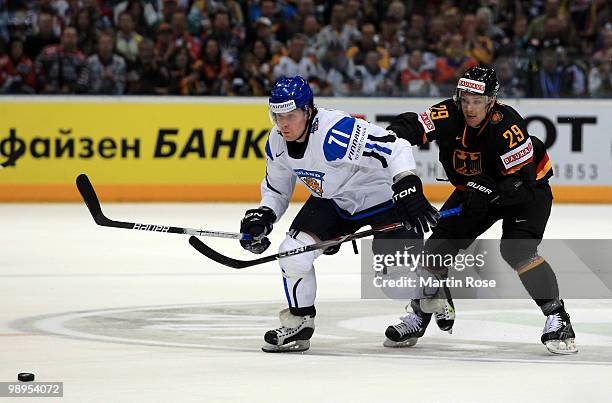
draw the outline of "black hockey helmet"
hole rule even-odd
[[[491,98],[496,97],[500,86],[495,70],[489,67],[484,67],[476,66],[467,70],[458,81],[455,97],[455,101],[459,101],[460,91],[468,92],[470,93],[487,96]]]

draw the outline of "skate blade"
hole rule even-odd
[[[567,339],[563,341],[559,340],[550,340],[545,343],[546,348],[550,353],[558,355],[565,355],[576,354],[578,351],[577,347],[576,347],[574,339]]]
[[[451,327],[446,327],[442,326],[442,327],[438,325],[439,329],[444,332],[447,332],[452,335],[453,331],[452,325]]]
[[[284,345],[278,346],[267,343],[262,347],[262,351],[269,353],[284,353],[299,352],[303,352],[309,349],[310,345],[310,340],[300,340]]]
[[[411,347],[417,344],[418,338],[411,338],[404,341],[398,342],[393,341],[387,338],[386,338],[383,344],[384,347],[395,348],[400,348]]]

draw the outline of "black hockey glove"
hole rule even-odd
[[[251,240],[240,240],[240,243],[243,248],[255,254],[260,254],[266,250],[270,245],[270,241],[266,236],[273,230],[273,224],[276,220],[276,215],[269,207],[260,207],[260,208],[247,210],[244,217],[241,221],[240,228],[240,232],[251,235],[253,239]]]
[[[466,185],[466,190],[463,195],[462,201],[463,207],[463,213],[467,219],[482,219],[487,215],[490,203],[498,199],[499,195],[498,187],[495,181],[487,175],[481,174],[469,179]]]
[[[407,228],[414,229],[420,233],[425,233],[437,223],[437,211],[424,196],[422,183],[418,176],[414,175],[409,175],[401,178],[392,185],[393,195],[393,199],[396,211],[401,221],[405,224]]]

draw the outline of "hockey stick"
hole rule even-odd
[[[312,251],[319,249],[325,249],[350,241],[362,238],[379,233],[386,232],[405,227],[403,223],[392,223],[384,226],[346,235],[294,249],[263,257],[251,260],[242,260],[234,259],[219,253],[205,244],[195,236],[190,236],[189,241],[190,245],[203,255],[223,265],[236,269],[240,269],[273,261],[286,257]],[[438,212],[439,218],[447,217],[457,215],[462,211],[462,206]]]
[[[205,230],[179,227],[168,226],[156,224],[145,224],[112,220],[108,218],[103,214],[100,203],[92,184],[86,174],[80,174],[76,180],[77,187],[95,222],[100,226],[158,232],[192,235],[216,237],[231,239],[250,240],[251,236],[247,234]]]
[[[25,150],[25,146],[23,146],[20,148],[11,155],[5,162],[1,163],[0,164],[0,169],[2,169],[10,166],[14,166],[17,159],[18,159],[24,154]]]

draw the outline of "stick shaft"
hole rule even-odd
[[[157,224],[148,224],[114,220],[110,219],[103,214],[99,200],[89,179],[85,174],[80,174],[76,180],[77,187],[94,220],[98,225],[103,226],[117,228],[130,229],[144,231],[200,236],[216,237],[230,239],[247,240],[251,238],[248,234],[190,228],[172,226]]]

